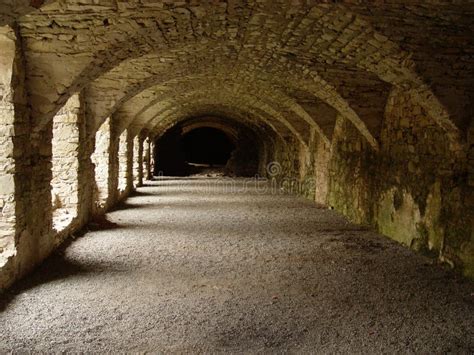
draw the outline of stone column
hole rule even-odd
[[[82,151],[82,147],[87,139],[85,132],[85,120],[79,94],[75,94],[69,98],[67,102],[59,111],[55,116],[53,120],[52,163],[52,178],[51,182],[52,192],[53,216],[53,228],[58,232],[62,232],[72,226],[80,224],[78,221],[79,209],[81,204],[79,200],[79,167],[80,161],[86,153]]]
[[[127,130],[126,139],[126,189],[124,197],[128,196],[129,193],[134,190],[134,134],[129,130]]]
[[[131,152],[129,146],[128,131],[126,130],[119,135],[118,142],[118,199],[123,198],[126,194],[128,185],[130,187],[129,176],[132,168],[129,169],[129,165],[131,166],[131,160],[128,153]]]
[[[108,118],[101,126],[95,134],[95,147],[94,152],[92,155],[92,159],[94,166],[95,179],[94,184],[94,205],[95,213],[102,213],[109,207],[109,198],[110,162],[111,132],[110,118]]]
[[[108,192],[108,202],[107,202],[109,206],[114,205],[118,201],[119,197],[119,164],[119,157],[120,135],[117,129],[116,118],[112,115],[110,123],[111,124],[110,131],[109,163]]]
[[[148,137],[145,137],[143,144],[144,149],[143,158],[143,165],[142,174],[144,178],[145,179],[150,180],[151,178],[150,165],[150,157],[151,159],[150,152],[150,141]]]
[[[50,249],[47,236],[40,242],[40,238],[51,230],[49,183],[49,165],[51,137],[47,132],[39,141],[38,136],[32,137],[29,107],[25,87],[25,71],[21,40],[17,29],[6,26],[0,28],[0,154],[0,164],[2,168],[0,172],[0,291],[5,288],[15,279],[23,275],[34,267],[38,261],[42,259]],[[37,186],[41,188],[33,195],[33,186]],[[33,219],[37,224],[34,228],[30,228]],[[43,143],[40,147],[39,142]]]
[[[79,140],[78,153],[78,169],[77,178],[79,203],[77,223],[74,227],[77,229],[85,224],[90,218],[94,212],[94,190],[95,182],[94,165],[91,158],[94,150],[95,136],[95,131],[92,124],[89,124],[84,103],[84,97],[81,93],[80,100],[80,108],[78,114]]]
[[[155,157],[156,151],[155,153],[156,148],[155,145],[154,140],[152,137],[150,140],[150,156],[149,175],[149,180],[152,180],[154,176],[155,171]]]
[[[133,187],[135,188],[141,186],[143,181],[142,172],[142,158],[143,148],[142,144],[143,142],[140,136],[141,135],[136,135],[133,140]]]

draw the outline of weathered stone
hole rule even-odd
[[[244,125],[251,133],[261,161],[251,163],[263,176],[269,163],[277,162],[281,168],[280,183],[289,189],[340,211],[354,221],[367,224],[413,248],[433,255],[472,276],[474,272],[472,235],[474,170],[474,128],[472,123],[474,40],[470,32],[474,11],[468,2],[454,4],[390,2],[369,3],[346,0],[335,3],[299,1],[214,2],[184,1],[7,1],[0,5],[0,59],[0,198],[2,241],[0,287],[21,276],[48,255],[69,233],[85,223],[93,213],[102,213],[152,175],[154,160],[154,141],[172,127],[189,118],[217,117]],[[240,149],[229,164],[236,172],[246,159],[245,149]],[[67,228],[59,238],[56,229]]]
[[[15,191],[15,186],[14,179],[13,175],[3,175],[5,176],[0,176],[0,195],[10,195],[14,193]]]

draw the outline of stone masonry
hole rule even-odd
[[[0,290],[32,270],[69,236],[95,216],[106,212],[152,176],[156,141],[172,128],[191,120],[194,126],[220,127],[240,140],[242,149],[234,154],[231,171],[238,172],[249,151],[257,151],[259,159],[251,164],[262,175],[269,173],[289,191],[295,191],[320,204],[335,209],[355,222],[366,225],[411,248],[430,256],[469,277],[474,277],[474,66],[474,5],[468,1],[452,3],[439,0],[420,2],[401,0],[371,2],[346,0],[336,2],[292,0],[207,1],[129,0],[6,0],[0,6]]]

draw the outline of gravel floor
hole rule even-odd
[[[474,353],[474,283],[458,278],[426,259],[373,232],[349,223],[338,214],[299,198],[266,192],[261,185],[257,192],[249,180],[238,180],[232,191],[225,180],[189,178],[149,182],[120,209],[108,214],[108,219],[116,223],[118,227],[89,232],[52,257],[35,273],[13,288],[0,305],[0,351],[85,352],[199,352],[390,353],[394,352],[413,353]]]

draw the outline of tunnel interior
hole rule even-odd
[[[188,164],[195,164],[213,166],[225,166],[231,156],[232,151],[235,149],[235,145],[231,141],[224,132],[218,129],[210,127],[195,128],[181,137],[180,144],[181,148],[184,152],[185,159]]]
[[[474,280],[474,3],[470,1],[106,1],[106,0],[5,0],[0,7],[0,294],[52,256],[63,257],[83,230],[112,226],[103,221],[123,207],[131,219],[116,218],[110,241],[119,242],[114,248],[90,242],[97,259],[85,262],[81,256],[59,275],[116,287],[106,290],[98,302],[76,302],[77,296],[67,297],[75,307],[65,307],[60,301],[46,313],[43,302],[37,313],[20,323],[32,326],[33,334],[25,336],[17,318],[4,322],[0,310],[0,352],[27,351],[12,344],[4,348],[2,324],[20,343],[33,345],[33,337],[70,348],[50,335],[55,326],[43,314],[50,312],[51,319],[75,325],[80,303],[101,314],[125,308],[117,303],[104,313],[101,300],[128,287],[131,295],[142,291],[143,299],[160,312],[148,312],[175,334],[186,334],[173,327],[183,319],[162,317],[171,297],[155,285],[152,287],[137,282],[157,275],[193,302],[216,286],[234,301],[238,292],[262,287],[262,279],[272,280],[262,307],[245,322],[239,317],[253,297],[240,297],[245,302],[228,330],[207,313],[204,316],[220,329],[204,333],[213,344],[237,344],[235,324],[248,331],[247,339],[266,345],[305,338],[326,339],[326,333],[344,323],[330,306],[339,303],[341,314],[359,313],[360,307],[390,315],[395,308],[399,325],[363,312],[348,336],[359,335],[365,345],[369,333],[359,332],[359,323],[381,324],[381,330],[395,329],[401,337],[396,353],[414,339],[412,330],[420,321],[449,325],[420,303],[408,309],[403,302],[421,295],[418,299],[442,299],[438,314],[451,317],[452,325],[474,313],[454,309],[450,316],[443,287],[426,289],[431,280],[425,276],[440,272],[436,264]],[[321,337],[298,326],[294,321],[294,339],[286,335],[291,324],[282,324],[282,335],[273,331],[278,311],[311,308],[330,311],[323,317],[317,311],[310,324],[319,325],[321,319],[334,321],[321,328]],[[445,344],[438,344],[430,351],[417,346],[408,352],[458,352],[450,345],[473,328],[474,320],[446,336]],[[232,240],[221,251],[213,245],[239,231],[245,244],[235,263],[224,265]],[[102,328],[109,319],[94,325],[88,323],[82,333],[71,330],[89,344],[89,330],[121,335],[134,328],[120,318],[115,328]],[[353,232],[378,233],[401,245],[400,249],[389,249]],[[328,293],[327,303],[320,303],[321,280],[339,280],[340,289]],[[195,234],[203,221],[201,238],[183,240],[183,248],[163,245],[177,235]],[[297,294],[315,295],[300,305],[278,303]],[[131,270],[122,284],[101,272]],[[300,252],[285,242],[262,252],[268,241],[282,241],[285,238],[299,244]],[[142,322],[143,309],[136,308],[137,325],[160,324],[154,319]],[[314,291],[306,292],[306,271],[314,273]],[[300,279],[281,294],[275,284]],[[187,293],[172,283],[196,281]],[[258,252],[262,265],[254,264],[245,249]],[[288,266],[280,271],[267,267],[284,259]],[[231,283],[230,271],[243,276],[242,283]],[[410,249],[429,259],[407,259]],[[416,340],[438,339],[438,329]],[[227,187],[252,189],[246,197]],[[159,302],[152,298],[157,288],[166,297]],[[381,345],[356,352],[377,353]],[[345,218],[339,233],[332,222]],[[462,295],[470,305],[474,289]],[[206,261],[224,272],[211,273]],[[409,291],[394,298],[391,289]],[[209,254],[202,254],[200,247],[209,243]],[[255,278],[239,267],[245,263]],[[317,258],[321,263],[313,266],[307,263]],[[171,352],[197,348],[169,348]],[[206,324],[189,322],[194,329]],[[385,340],[388,346],[393,338],[387,333]],[[320,352],[341,352],[319,347]],[[68,317],[57,316],[69,308]],[[145,351],[138,345],[129,351]]]
[[[197,118],[175,125],[158,138],[155,143],[155,176],[186,176],[200,174],[217,174],[221,176],[253,176],[257,174],[258,161],[260,160],[258,146],[255,141],[257,135],[251,130],[227,119],[203,118]]]

